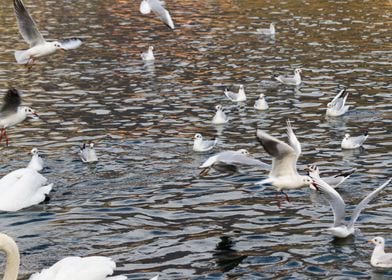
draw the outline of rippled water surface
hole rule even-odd
[[[1,1],[0,79],[2,95],[10,85],[23,91],[23,102],[37,110],[41,120],[28,121],[8,130],[10,147],[1,146],[1,176],[26,165],[29,160],[28,152],[34,145],[44,153],[47,166],[43,173],[55,186],[49,202],[13,213],[1,213],[0,230],[16,238],[22,255],[21,280],[67,255],[110,255],[118,264],[117,274],[126,274],[131,279],[146,279],[158,273],[162,279],[383,279],[391,276],[370,267],[371,246],[364,241],[378,235],[385,236],[390,251],[392,242],[392,190],[390,185],[360,217],[355,237],[336,241],[324,231],[333,221],[329,206],[321,194],[305,189],[289,192],[292,201],[277,208],[274,188],[254,184],[268,174],[256,168],[244,168],[241,173],[230,175],[213,172],[208,177],[200,177],[198,167],[209,155],[191,152],[193,133],[201,133],[208,138],[220,137],[218,151],[245,148],[268,163],[271,159],[255,139],[255,128],[259,127],[284,140],[286,120],[290,118],[304,150],[298,164],[301,170],[308,163],[317,163],[324,172],[357,167],[357,171],[340,191],[349,206],[354,204],[389,177],[392,169],[391,73],[391,1],[293,1],[214,1],[166,0],[177,29],[171,31],[152,15],[141,15],[138,10],[139,1],[66,1],[24,0],[45,37],[50,38],[80,36],[86,43],[79,49],[42,59],[29,73],[14,62],[13,50],[26,48],[18,32],[10,1]],[[326,105],[341,87],[348,87],[350,110],[343,118],[325,118]],[[345,133],[358,134],[367,129],[370,135],[363,150],[342,151],[339,144]],[[303,84],[297,88],[278,85],[271,78],[273,74],[289,74],[297,67],[303,68]],[[79,144],[94,140],[100,160],[97,164],[84,165],[77,156]],[[243,83],[249,99],[245,104],[235,105],[224,97],[223,88],[231,86],[235,89]],[[216,104],[222,104],[230,117],[230,123],[221,128],[210,124]],[[260,93],[266,94],[271,109],[264,112],[256,112],[252,106]],[[156,63],[144,64],[138,55],[150,45],[155,47]],[[256,28],[267,27],[270,21],[276,22],[277,34],[273,38],[256,34]]]

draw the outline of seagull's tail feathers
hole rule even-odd
[[[270,184],[274,181],[270,178],[265,178],[267,179],[264,179],[256,183],[258,185]]]
[[[27,56],[27,51],[25,50],[23,51],[15,51],[14,55],[16,60],[18,64],[24,64],[28,63],[29,59],[28,54]]]

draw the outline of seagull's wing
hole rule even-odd
[[[160,18],[160,20],[172,29],[174,29],[174,24],[171,17],[169,13],[161,4],[158,0],[147,0],[150,7],[154,14]]]
[[[287,132],[289,145],[294,149],[297,155],[297,159],[300,155],[302,150],[301,151],[301,147],[300,143],[297,138],[292,128],[290,120],[287,120]]]
[[[208,158],[199,168],[206,168],[210,167],[215,163],[216,163],[218,158],[220,154],[221,153],[214,155]]]
[[[151,8],[149,4],[146,0],[143,0],[140,5],[140,12],[143,14],[149,14],[151,12]]]
[[[354,137],[350,137],[350,140],[353,145],[357,145],[361,146],[367,138],[368,137],[368,133],[366,132],[362,135]]]
[[[9,112],[16,112],[21,103],[21,98],[19,93],[16,89],[12,88],[10,89],[9,89],[7,93],[4,97],[3,105],[1,109],[0,110],[0,114],[6,114]]]
[[[309,175],[314,181],[317,187],[328,196],[328,200],[332,208],[334,216],[334,227],[339,226],[343,224],[343,221],[345,217],[345,208],[346,206],[344,201],[338,192],[320,178],[318,172],[310,172]]]
[[[284,84],[295,84],[296,82],[295,78],[293,77],[295,76],[291,76],[279,75],[280,76],[275,76],[275,79],[279,81]]]
[[[290,175],[291,174],[297,174],[296,165],[297,155],[294,149],[287,144],[283,142],[263,131],[257,130],[256,134],[257,138],[260,143],[264,148],[273,158],[272,165],[272,169],[270,175],[274,177]]]
[[[349,223],[348,228],[352,227],[355,223],[359,216],[361,211],[366,207],[368,203],[372,201],[390,182],[392,179],[389,179],[382,185],[373,191],[364,198],[356,207],[353,212],[351,219]]]
[[[342,110],[345,104],[345,101],[348,95],[346,89],[342,89],[334,98],[331,102],[332,108],[333,106],[334,110],[338,111]]]
[[[231,100],[233,101],[234,99],[234,102],[237,98],[237,94],[231,91],[227,90],[225,90],[224,93],[226,96],[227,97]]]
[[[77,48],[81,45],[82,45],[83,41],[79,38],[66,38],[68,39],[63,39],[58,41],[61,45],[64,50],[76,49]]]
[[[342,172],[332,176],[327,177],[323,177],[323,180],[328,184],[334,188],[336,188],[352,175],[356,170],[355,168],[348,171]]]
[[[230,164],[248,165],[252,166],[256,166],[266,170],[270,170],[271,166],[257,159],[255,159],[249,156],[244,155],[238,152],[236,152],[229,154],[225,154],[225,157],[220,157],[219,160],[225,163]]]
[[[36,24],[35,23],[24,6],[22,0],[14,0],[13,3],[14,5],[14,9],[19,28],[19,30],[23,38],[30,46],[31,47],[41,44],[45,42],[45,40],[42,35],[37,28]]]
[[[376,264],[380,267],[391,267],[392,265],[392,253],[387,253],[383,255],[378,257],[377,259],[377,263]]]

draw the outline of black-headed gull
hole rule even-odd
[[[140,54],[143,61],[151,61],[155,60],[154,54],[153,52],[154,48],[153,46],[149,46],[148,50],[145,52],[141,52],[141,54]]]
[[[98,160],[93,143],[88,144],[90,145],[83,144],[82,148],[81,146],[80,149],[79,153],[81,160],[85,163],[90,163],[98,161]]]
[[[275,25],[274,23],[270,23],[270,25],[268,29],[266,28],[260,28],[256,30],[257,32],[257,33],[265,35],[275,35]]]
[[[334,117],[343,115],[344,114],[348,111],[349,107],[349,105],[345,105],[346,100],[348,96],[348,93],[346,89],[343,89],[339,91],[339,92],[333,99],[332,101],[327,104],[327,108],[326,115]]]
[[[199,168],[204,169],[200,173],[200,175],[207,175],[210,169],[213,168],[225,172],[237,172],[238,168],[237,165],[243,165],[256,166],[262,169],[269,170],[271,166],[259,160],[252,158],[249,152],[245,149],[241,149],[236,151],[224,151],[214,155],[208,158]]]
[[[164,2],[157,0],[143,0],[140,5],[140,12],[143,14],[148,14],[152,11],[162,22],[172,29],[174,29],[174,24],[170,15],[168,11],[164,8],[162,4],[160,4]]]
[[[229,90],[226,88],[224,91],[224,93],[231,101],[238,102],[246,101],[246,96],[245,92],[244,87],[243,85],[240,85],[238,93],[233,92]]]
[[[82,44],[82,40],[78,38],[71,38],[49,42],[47,42],[39,31],[34,21],[31,17],[23,4],[22,0],[13,0],[14,9],[20,32],[24,40],[28,43],[30,47],[28,50],[20,51],[15,51],[15,58],[18,64],[26,64],[30,69],[34,63],[34,60],[40,57],[52,54],[53,53],[60,49],[65,50],[74,49],[78,47]]]
[[[392,268],[392,253],[385,253],[385,241],[383,237],[378,236],[370,240],[367,241],[375,245],[375,247],[372,253],[371,259],[370,261],[372,266],[380,268]]]
[[[287,200],[289,200],[288,195],[282,190],[289,189],[295,189],[303,187],[309,187],[313,184],[313,180],[308,176],[303,176],[298,174],[296,164],[301,152],[301,146],[291,127],[289,120],[287,123],[287,130],[289,145],[281,141],[267,133],[261,130],[257,130],[256,135],[258,140],[268,154],[272,155],[272,168],[267,179],[260,181],[259,184],[272,184],[277,190],[285,195]],[[280,205],[280,201],[278,199],[278,205]]]
[[[13,126],[23,121],[28,117],[35,118],[33,119],[39,118],[37,114],[34,110],[29,107],[25,106],[20,106],[21,102],[21,97],[19,93],[16,89],[12,88],[7,91],[7,93],[4,97],[3,104],[0,110],[0,125],[1,129],[0,136],[0,142],[4,136],[6,140],[7,147],[9,142],[8,137],[6,132],[6,128]]]
[[[287,85],[300,85],[302,81],[301,78],[301,76],[302,70],[298,68],[294,70],[294,74],[293,76],[289,76],[279,75],[280,76],[275,75],[274,78],[281,83]]]
[[[363,135],[355,136],[351,137],[350,134],[347,133],[343,139],[341,143],[341,148],[344,149],[355,149],[361,147],[365,141],[368,137],[368,132],[366,131]]]
[[[336,188],[339,186],[353,174],[356,170],[354,167],[353,169],[346,171],[340,172],[334,175],[325,177],[324,175],[322,179],[327,183],[327,184],[334,188]],[[315,169],[318,167],[315,165],[308,165],[305,169],[305,171],[308,171],[308,176],[310,173],[311,172],[315,172]],[[317,189],[313,187],[315,186],[311,186],[310,185],[311,189],[315,190]]]
[[[259,96],[259,99],[256,100],[254,106],[255,109],[260,110],[267,110],[269,107],[267,102],[265,98],[265,96],[262,92]]]
[[[202,135],[199,133],[198,133],[194,135],[194,137],[193,150],[197,152],[204,152],[212,150],[216,145],[218,141],[218,139],[210,140],[204,140]]]
[[[216,108],[216,112],[212,120],[212,123],[215,124],[224,124],[228,122],[229,120],[228,116],[224,113],[223,108],[221,105],[216,105],[215,110]]]
[[[344,201],[338,192],[320,178],[318,168],[315,166],[314,171],[310,172],[310,176],[314,181],[316,187],[326,194],[332,209],[334,217],[334,222],[333,227],[328,228],[328,231],[334,236],[340,238],[345,238],[350,235],[354,234],[355,230],[355,224],[362,210],[390,183],[391,179],[387,180],[384,184],[374,190],[363,199],[355,208],[353,212],[350,221],[346,226],[345,222],[346,210],[346,205]]]
[[[32,157],[27,167],[30,168],[31,168],[37,171],[41,171],[44,167],[44,162],[40,155],[39,156],[39,152],[37,148],[33,148],[31,151]]]

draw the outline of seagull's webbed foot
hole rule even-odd
[[[287,195],[288,194],[283,191],[280,192],[283,194],[284,194],[287,202],[290,202],[289,196]]]
[[[205,168],[199,173],[199,176],[204,176],[208,175],[208,173],[210,169],[209,167]]]

